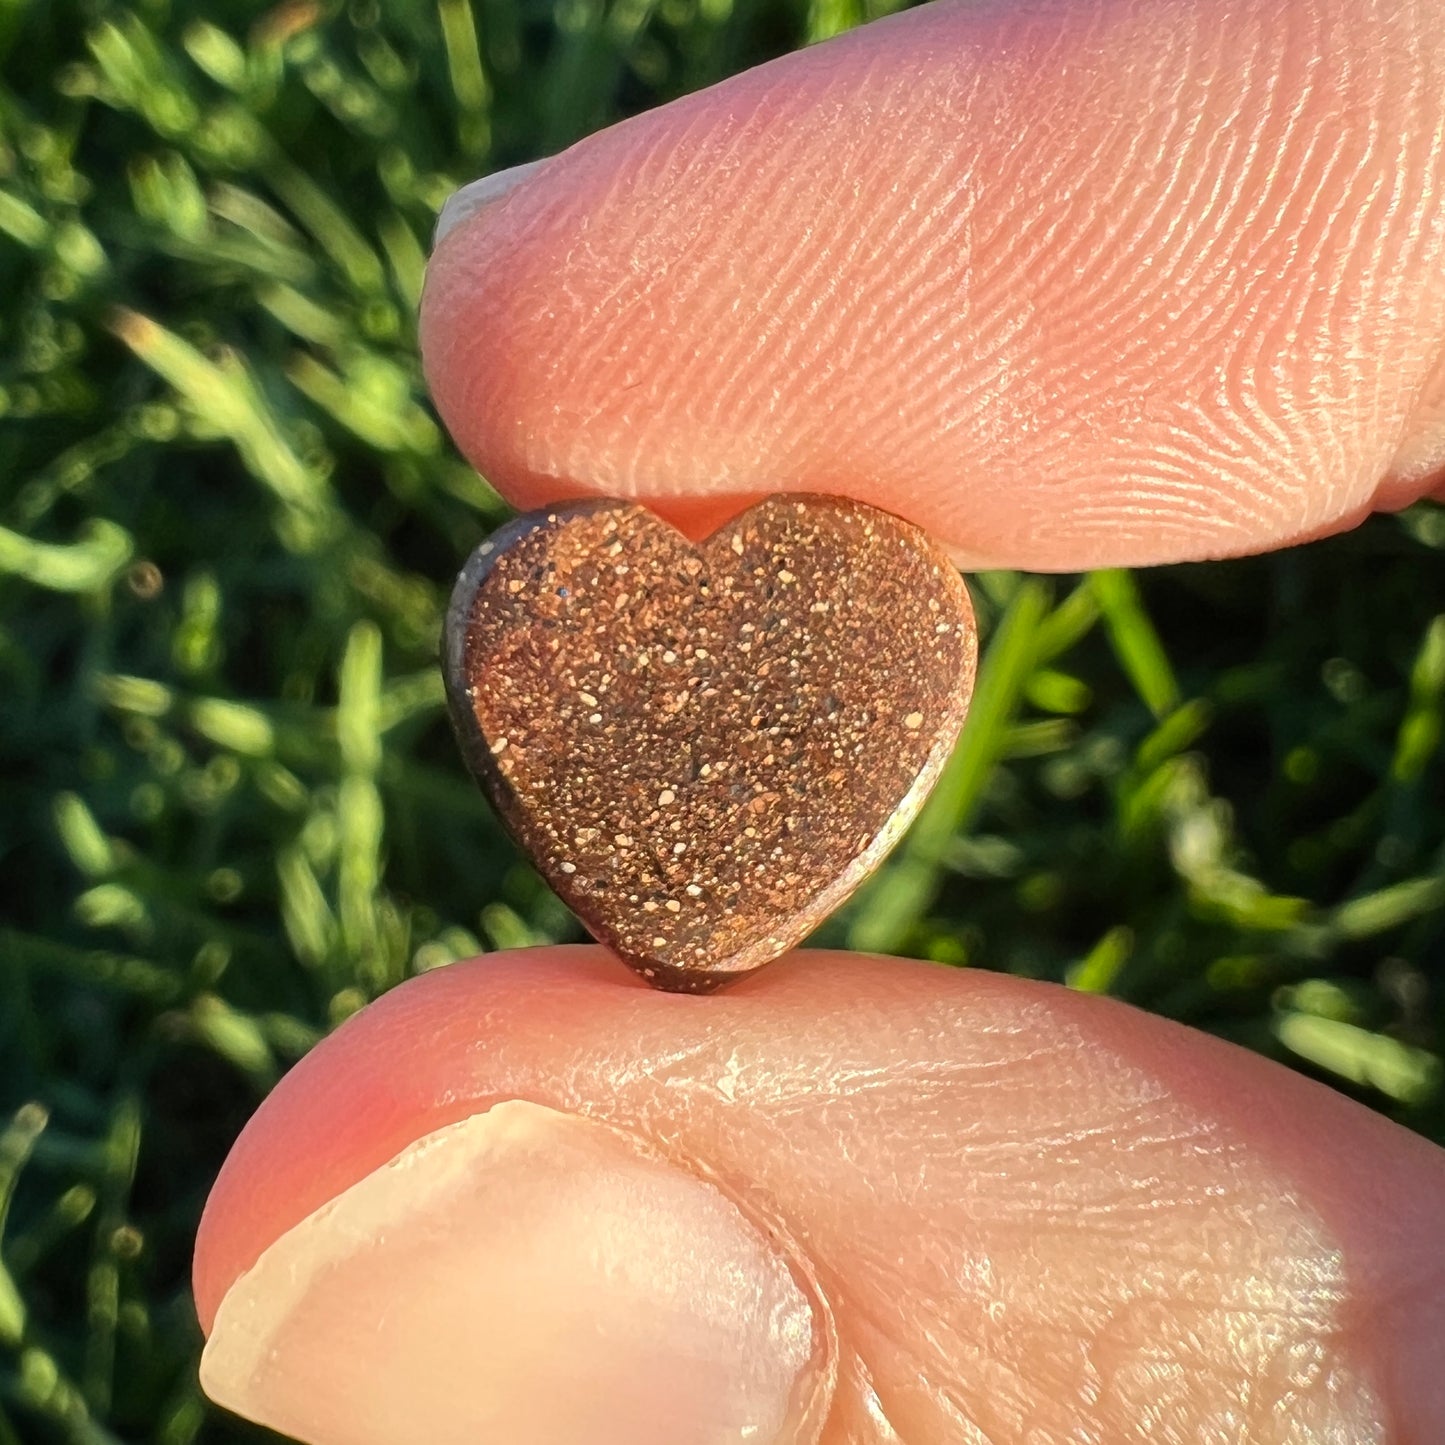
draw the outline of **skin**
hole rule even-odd
[[[652,993],[598,949],[501,954],[414,979],[347,1024],[288,1075],[238,1142],[206,1210],[195,1264],[210,1391],[229,1405],[321,1445],[463,1440],[946,1442],[1384,1442],[1423,1445],[1445,1438],[1445,1154],[1361,1108],[1253,1056],[1110,1002],[1008,978],[880,959],[800,953],[710,999]],[[465,452],[520,507],[598,492],[638,497],[697,533],[768,489],[846,492],[919,522],[971,563],[1067,569],[1254,551],[1337,529],[1437,488],[1445,455],[1445,18],[1438,4],[1346,0],[1046,0],[1027,6],[941,4],[866,28],[589,139],[467,214],[439,244],[422,313],[426,366],[439,406]]]

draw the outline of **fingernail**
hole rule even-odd
[[[434,249],[455,228],[485,206],[498,199],[533,174],[547,162],[543,159],[523,164],[481,178],[461,188],[447,200],[438,216],[433,241]]]
[[[812,1438],[825,1371],[824,1329],[809,1289],[774,1241],[711,1183],[644,1152],[633,1139],[590,1121],[528,1103],[510,1102],[425,1137],[280,1238],[224,1297],[201,1365],[202,1385],[216,1403],[312,1445],[391,1445],[410,1440],[457,1445],[496,1440],[541,1445],[758,1445]]]

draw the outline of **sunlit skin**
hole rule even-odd
[[[195,1266],[209,1389],[227,1404],[320,1445],[802,1442],[1434,1445],[1445,1437],[1445,1154],[1338,1095],[1237,1049],[1102,999],[979,972],[844,955],[798,953],[710,999],[653,993],[598,948],[504,953],[412,980],[344,1026],[284,1079],[237,1145],[206,1210]],[[696,532],[766,489],[844,491],[918,521],[969,562],[1066,569],[1257,551],[1346,526],[1437,487],[1445,451],[1445,22],[1440,5],[1326,0],[935,6],[854,33],[585,141],[451,228],[435,255],[422,320],[428,377],[465,453],[519,506],[601,491],[636,496]]]
[[[510,499],[527,506],[592,492],[642,497],[675,515],[736,510],[740,498],[768,490],[842,492],[907,515],[973,564],[1060,570],[1236,554],[1330,531],[1417,495],[1445,457],[1445,248],[1440,131],[1445,59],[1441,5],[1423,0],[991,0],[924,7],[855,32],[588,139],[536,171],[441,245],[421,318],[433,393],[460,446]]]

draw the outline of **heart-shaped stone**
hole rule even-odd
[[[454,721],[468,763],[515,838],[561,897],[601,941],[655,984],[702,992],[765,964],[798,942],[868,875],[915,816],[958,735],[972,690],[978,649],[968,592],[956,570],[919,530],[890,515],[848,500],[788,495],[759,503],[696,546],[639,505],[605,500],[561,506],[519,517],[477,548],[458,580],[446,626],[444,667]]]

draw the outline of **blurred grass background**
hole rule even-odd
[[[0,0],[0,750],[5,770],[0,978],[0,1445],[263,1439],[202,1403],[186,1267],[199,1207],[232,1137],[279,1074],[337,1022],[404,977],[483,950],[577,936],[575,925],[507,845],[457,762],[433,659],[442,607],[456,567],[504,509],[449,449],[420,386],[413,321],[433,214],[453,186],[484,171],[554,150],[607,122],[894,7],[883,0],[199,0]],[[980,577],[986,670],[961,750],[912,836],[822,940],[1000,969],[1118,995],[1285,1060],[1442,1140],[1445,946],[1445,512],[1422,506],[1334,541],[1266,559],[1089,578]]]

